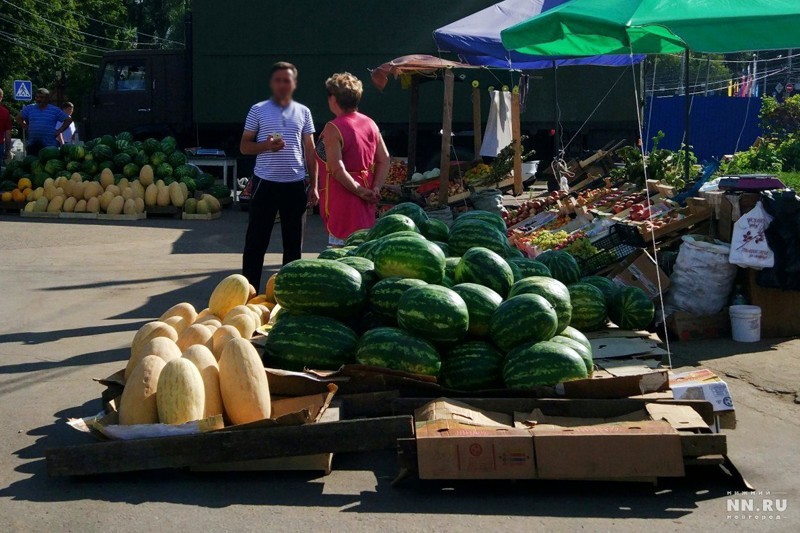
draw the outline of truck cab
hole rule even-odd
[[[191,96],[187,91],[185,51],[155,50],[130,50],[106,53],[102,56],[94,88],[82,107],[81,114],[85,138],[92,138],[107,134],[113,134],[129,130],[136,138],[144,138],[149,136],[180,135],[189,129],[190,120]]]

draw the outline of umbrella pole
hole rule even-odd
[[[690,84],[689,68],[690,64],[690,50],[686,48],[684,58],[684,67],[685,73],[684,77],[685,117],[684,153],[685,158],[684,163],[684,178],[686,183],[689,183],[691,170],[690,153],[690,113],[691,107]]]
[[[410,181],[416,169],[418,129],[419,86],[419,78],[416,74],[411,76],[410,97],[409,130],[408,136],[407,165],[407,175],[406,179]]]
[[[445,207],[448,203],[450,164],[452,125],[454,83],[454,74],[452,69],[446,69],[444,73],[444,90],[442,140],[440,166],[440,180],[439,205]]]

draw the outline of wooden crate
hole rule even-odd
[[[76,212],[63,212],[59,213],[59,219],[67,219],[90,220],[96,220],[98,217],[98,213],[82,212],[74,213]]]
[[[760,307],[762,312],[761,319],[761,333],[763,338],[773,338],[792,337],[800,335],[800,314],[793,311],[800,309],[800,291],[786,291],[778,289],[762,287],[758,285],[757,280],[758,272],[748,268],[747,277],[747,295],[749,303]]]
[[[133,214],[117,214],[113,215],[102,213],[97,214],[97,220],[116,221],[134,221],[143,220],[147,218],[147,213]]]
[[[645,223],[637,223],[640,233],[646,242],[658,241],[673,234],[679,233],[705,221],[710,220],[713,211],[708,205],[705,199],[701,198],[689,198],[687,201],[688,206],[680,211],[685,216],[681,219],[661,228],[657,228],[652,232],[646,229]]]
[[[23,210],[20,211],[20,216],[26,218],[48,218],[50,219],[59,218],[60,213],[36,212],[26,212]]]
[[[204,221],[220,219],[221,215],[221,212],[212,213],[204,214],[189,214],[182,211],[181,218],[184,220],[206,220]]]

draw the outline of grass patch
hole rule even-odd
[[[781,180],[786,186],[796,190],[800,190],[800,172],[782,172],[778,175]]]

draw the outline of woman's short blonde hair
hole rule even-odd
[[[363,93],[363,86],[361,81],[350,73],[344,72],[334,74],[326,80],[325,84],[329,95],[333,95],[337,103],[343,110],[352,110],[358,107]]]

